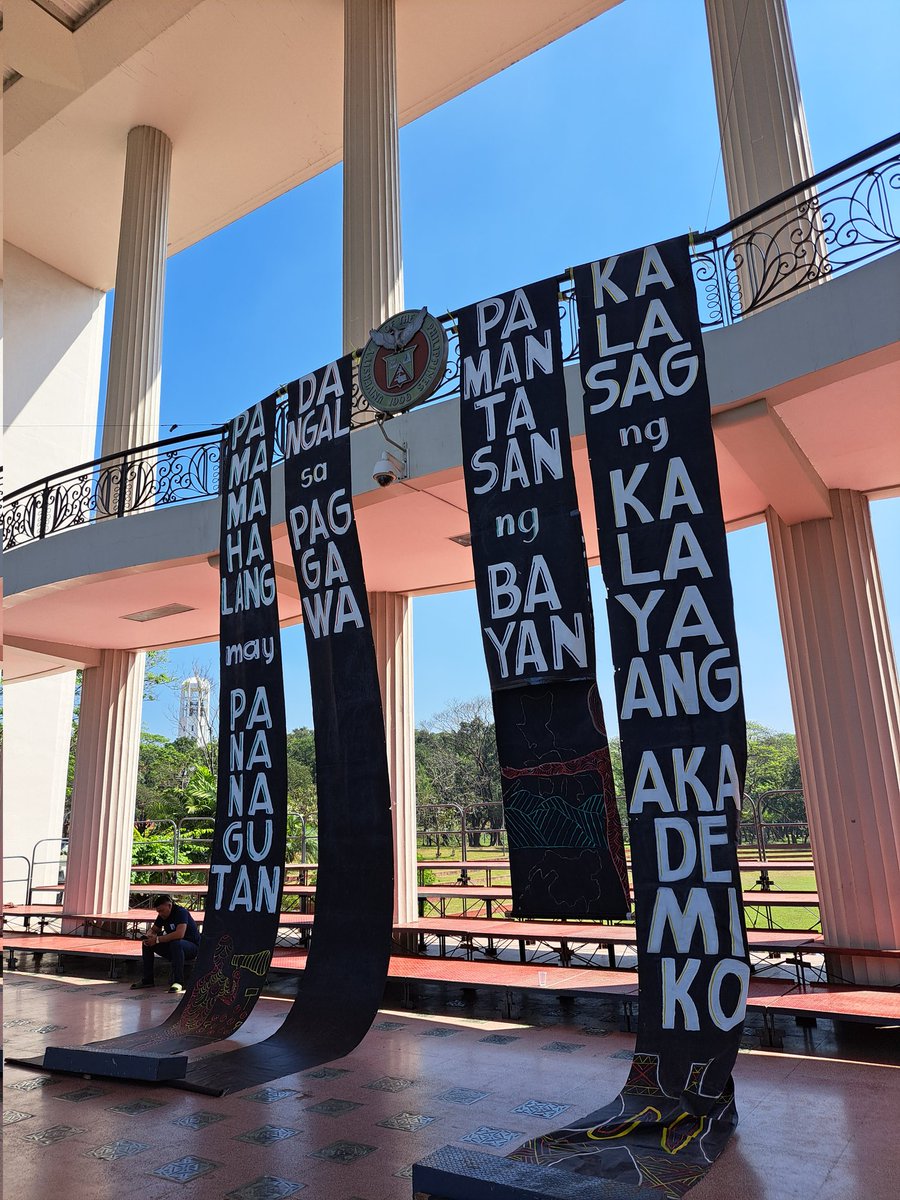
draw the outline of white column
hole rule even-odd
[[[724,171],[730,214],[733,220],[814,174],[785,0],[706,0],[707,22]],[[743,240],[749,229],[739,225],[731,235],[737,241],[733,265],[741,291],[741,309],[747,309],[760,294],[770,303],[822,281],[827,254],[816,207],[801,215],[795,206],[811,192],[798,195],[753,221],[754,237]]]
[[[99,913],[127,910],[128,902],[144,676],[144,655],[117,650],[105,650],[98,666],[86,669],[83,674],[75,776],[69,834],[69,849],[64,905],[68,912]]]
[[[99,666],[84,671],[76,755],[76,771],[70,822],[70,843],[65,902],[68,911],[93,912],[120,911],[127,908],[141,725],[145,655],[104,649]],[[172,143],[159,129],[139,125],[128,133],[102,448],[103,455],[154,442],[159,436],[160,377],[168,211]]]
[[[770,509],[767,520],[825,937],[833,945],[895,949],[900,935],[900,690],[866,497],[859,493],[842,490],[830,492],[833,517],[786,526]],[[861,983],[900,983],[898,966],[877,960],[841,957],[832,965],[839,976]]]
[[[348,350],[364,346],[371,329],[404,307],[399,197],[395,27],[395,0],[345,0],[344,6],[343,323],[344,348]],[[416,866],[415,747],[412,665],[412,611],[409,597],[381,592],[370,596],[369,600],[382,694],[393,810],[395,871],[395,920],[405,921],[417,918]]]
[[[810,176],[813,170],[785,0],[706,0],[709,40],[729,208],[734,218]]]
[[[127,138],[124,187],[120,229],[102,446],[103,455],[153,442],[159,435],[160,379],[169,192],[172,144],[163,131],[140,125],[130,131]]]
[[[395,920],[404,922],[417,919],[415,740],[412,653],[412,601],[408,596],[391,593],[369,593],[369,602],[385,719],[388,765],[391,784],[395,858]]]
[[[343,329],[345,350],[360,348],[367,342],[370,330],[404,307],[400,221],[394,0],[344,0],[343,303]]]

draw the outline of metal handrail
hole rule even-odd
[[[728,325],[849,268],[900,247],[900,193],[900,133],[879,142],[806,179],[725,224],[691,237],[695,281],[704,329]],[[227,424],[196,433],[177,436],[113,454],[52,474],[11,492],[3,508],[3,544],[9,550],[73,527],[218,494],[222,441]],[[566,362],[578,357],[578,334],[570,271],[558,276]],[[460,371],[458,336],[452,312],[440,316],[452,343],[447,368],[431,404],[458,394]],[[382,418],[367,406],[354,371],[351,429]],[[276,461],[281,457],[287,405],[280,399],[276,419]],[[847,172],[886,152],[888,157],[847,178]],[[185,458],[179,447],[191,450]]]

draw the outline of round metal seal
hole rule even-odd
[[[392,317],[371,333],[360,360],[358,375],[360,388],[367,402],[378,411],[392,414],[405,411],[427,400],[439,386],[446,368],[448,353],[448,339],[442,324],[424,309],[406,310]]]

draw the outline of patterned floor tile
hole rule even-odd
[[[176,1125],[193,1129],[198,1130],[205,1128],[208,1126],[226,1119],[224,1114],[199,1111],[173,1120],[172,1123]]]
[[[413,1164],[410,1164],[402,1168],[394,1173],[394,1177],[405,1179],[411,1179],[413,1171]]]
[[[560,1053],[572,1053],[585,1047],[583,1044],[573,1043],[561,1041],[553,1041],[540,1047],[541,1050]]]
[[[33,1114],[26,1113],[22,1111],[11,1109],[4,1109],[3,1114],[3,1125],[18,1123],[33,1118]]]
[[[609,1057],[620,1060],[631,1061],[634,1056],[633,1052],[625,1050],[619,1050],[619,1051],[612,1053]]]
[[[183,1183],[190,1182],[215,1169],[222,1164],[188,1155],[170,1162],[155,1170],[153,1175]]]
[[[113,1106],[108,1110],[131,1116],[136,1116],[167,1105],[165,1101],[148,1099],[140,1099]]]
[[[245,1097],[248,1100],[268,1104],[292,1097],[298,1099],[306,1098],[309,1094],[296,1089],[265,1087]]]
[[[484,1126],[481,1126],[459,1139],[462,1142],[501,1148],[520,1137],[524,1136],[524,1132]]]
[[[7,1019],[3,1021],[3,1029],[30,1026],[32,1023],[30,1019],[23,1018]]]
[[[329,1098],[306,1107],[305,1111],[321,1115],[338,1116],[363,1106],[359,1103],[333,1098]]]
[[[306,1072],[303,1077],[309,1079],[320,1079],[327,1080],[339,1078],[350,1073],[347,1069],[343,1069],[325,1067]]]
[[[63,1100],[74,1103],[79,1103],[98,1098],[109,1094],[106,1089],[88,1086],[69,1092],[56,1094],[54,1098],[59,1100]]]
[[[416,1081],[409,1079],[388,1076],[376,1080],[370,1083],[363,1085],[366,1089],[379,1091],[392,1092],[399,1092],[414,1085]]]
[[[105,1161],[111,1161],[135,1155],[150,1148],[150,1144],[126,1140],[117,1140],[111,1143],[95,1148],[87,1152],[87,1155]]]
[[[372,1029],[376,1031],[393,1031],[405,1028],[406,1022],[387,1021],[383,1021],[373,1025]]]
[[[256,1179],[235,1190],[226,1193],[225,1200],[282,1200],[305,1188],[305,1184],[276,1177],[264,1176]]]
[[[67,1025],[55,1024],[46,1024],[37,1027],[35,1031],[44,1034],[58,1031],[67,1028]]]
[[[537,1117],[543,1119],[554,1119],[571,1107],[572,1105],[540,1101],[535,1099],[531,1099],[511,1110],[513,1113]]]
[[[83,1128],[59,1124],[35,1133],[26,1135],[24,1141],[32,1142],[44,1146],[48,1146],[87,1131]]]
[[[460,1032],[459,1030],[445,1027],[438,1027],[426,1031],[421,1035],[427,1037],[433,1037],[440,1038],[453,1036]]]
[[[252,1143],[263,1146],[267,1146],[279,1141],[282,1141],[297,1135],[300,1131],[296,1129],[268,1124],[253,1130],[237,1135],[235,1139]]]
[[[475,1103],[486,1098],[490,1093],[460,1087],[449,1089],[438,1096],[437,1099],[450,1103],[467,1105]]]
[[[376,1123],[381,1127],[409,1132],[415,1132],[434,1122],[437,1118],[433,1116],[407,1112],[401,1112],[400,1114]]]
[[[308,1157],[322,1158],[344,1165],[348,1165],[375,1151],[377,1147],[364,1144],[341,1140],[315,1151],[309,1153]]]
[[[479,1039],[480,1043],[500,1045],[508,1044],[521,1039],[513,1035],[504,1035],[494,1033]]]
[[[11,1085],[11,1089],[24,1092],[37,1090],[46,1087],[52,1086],[63,1081],[44,1075],[38,1075],[33,1077],[23,1080]]]
[[[599,1037],[609,1036],[613,1031],[613,1027],[592,1026],[583,1026],[579,1028],[579,1032],[590,1036]]]

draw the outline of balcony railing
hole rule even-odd
[[[895,135],[814,176],[720,228],[692,237],[695,286],[704,330],[729,325],[790,296],[900,247],[900,135]],[[103,520],[217,496],[225,425],[196,434],[171,438],[59,472],[9,494],[2,512],[3,545],[6,551],[66,530]],[[574,299],[568,274],[558,279],[565,359],[574,360],[579,352]],[[453,314],[441,318],[450,340],[447,370],[431,404],[456,396],[459,386],[459,350]],[[375,419],[354,381],[351,428],[357,428]],[[276,432],[276,461],[280,460],[285,407],[279,406]]]

